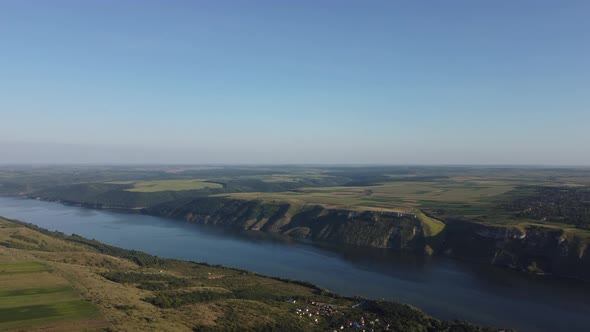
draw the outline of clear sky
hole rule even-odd
[[[590,1],[545,0],[345,1],[236,1],[107,1],[46,1],[0,0],[0,163],[24,162],[133,163],[357,163],[423,164],[548,164],[590,165]]]

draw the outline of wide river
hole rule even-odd
[[[438,318],[447,319],[462,319],[486,325],[516,328],[520,331],[588,331],[590,327],[590,285],[570,280],[557,280],[531,276],[490,266],[467,263],[445,258],[427,258],[377,249],[363,249],[347,247],[319,247],[257,232],[237,232],[217,227],[191,224],[181,221],[156,217],[99,210],[93,210],[47,202],[18,198],[0,197],[0,216],[29,222],[47,229],[73,233],[124,248],[139,250],[161,256],[217,264],[254,271],[265,275],[310,281],[320,286],[344,295],[359,295],[372,298],[381,298],[411,304]]]

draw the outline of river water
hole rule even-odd
[[[590,285],[577,281],[531,276],[499,268],[437,257],[431,258],[393,252],[389,250],[342,247],[316,246],[258,232],[240,232],[212,226],[190,224],[186,222],[157,217],[82,208],[28,199],[0,197],[0,216],[29,222],[50,230],[58,230],[69,234],[73,233],[119,247],[139,250],[160,256],[216,264],[250,270],[266,275],[309,281],[337,293],[350,296],[357,295],[373,298],[381,298],[411,304],[438,318],[445,319],[462,319],[485,325],[516,328],[520,331],[588,331],[590,327]]]

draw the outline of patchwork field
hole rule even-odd
[[[375,211],[409,213],[417,215],[423,214],[436,221],[429,226],[434,235],[441,226],[435,222],[462,219],[493,225],[524,227],[533,224],[547,225],[553,227],[590,231],[588,201],[586,191],[590,190],[590,168],[483,167],[455,166],[444,167],[426,166],[284,166],[151,167],[57,168],[13,169],[0,167],[0,192],[23,195],[33,198],[99,208],[148,209],[179,202],[190,204],[191,200],[205,196],[228,197],[244,200],[259,200],[268,203],[290,203],[287,217],[309,205],[320,205],[327,209],[342,209],[358,211]],[[431,220],[421,217],[422,224],[428,225]],[[569,193],[559,193],[563,189]]]
[[[59,276],[52,268],[47,265],[36,262],[0,262],[0,330],[19,330],[26,327],[27,330],[38,328],[47,329],[60,329],[77,330],[99,328],[106,325],[96,307],[82,298],[63,277]]]
[[[269,183],[286,183],[301,182],[316,179],[321,179],[329,177],[329,176],[318,173],[312,172],[304,172],[306,173],[286,174],[273,174],[269,175],[257,176],[243,177],[245,178],[254,179],[258,179],[264,182]]]
[[[330,207],[340,207],[350,209],[401,212],[413,212],[420,208],[442,203],[473,204],[485,203],[487,199],[503,194],[513,189],[515,185],[504,181],[458,181],[424,182],[402,181],[398,182],[388,182],[370,186],[346,186],[302,188],[294,191],[266,193],[261,192],[235,193],[223,195],[240,199],[259,199],[269,201],[282,201],[297,205],[315,204]]]
[[[133,188],[128,189],[125,191],[136,192],[142,192],[149,193],[153,192],[170,191],[201,190],[199,189],[218,189],[223,187],[222,184],[209,182],[199,179],[188,179],[184,180],[165,180],[143,181],[127,181],[111,182],[117,184],[133,184]]]

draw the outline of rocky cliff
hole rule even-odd
[[[318,206],[295,207],[285,203],[270,203],[253,200],[248,201],[232,199],[204,197],[185,201],[179,201],[162,204],[152,208],[144,209],[143,213],[186,220],[190,222],[221,225],[236,228],[267,231],[318,241],[325,241],[355,245],[423,252],[425,244],[425,238],[420,221],[412,215],[364,211],[360,212],[338,209],[328,209]]]
[[[458,258],[488,263],[537,274],[551,274],[590,280],[590,264],[589,239],[585,239],[560,229],[532,226],[522,228],[486,225],[469,221],[457,220],[450,221],[442,232],[433,238],[425,236],[422,223],[414,215],[368,211],[360,212],[341,209],[329,209],[319,206],[296,207],[285,203],[242,200],[214,197],[203,197],[166,203],[141,211],[147,214],[186,220],[190,222],[219,225],[235,228],[266,231],[310,240],[382,248],[426,254],[445,255]]]
[[[589,239],[583,238],[573,233],[560,229],[536,226],[527,226],[522,228],[484,225],[466,221],[455,221],[449,222],[441,237],[438,248],[439,252],[458,258],[476,260],[523,271],[540,274],[549,274],[590,280],[590,253],[588,247]]]

